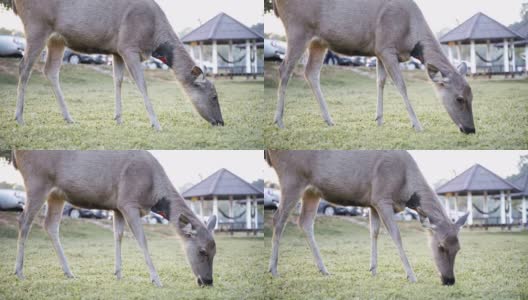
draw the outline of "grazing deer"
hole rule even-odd
[[[371,262],[370,267],[373,277],[377,272],[377,241],[381,220],[397,247],[409,281],[415,282],[416,278],[403,249],[399,230],[393,218],[394,213],[401,211],[408,207],[417,211],[423,225],[429,229],[434,260],[444,285],[451,285],[455,283],[454,266],[455,257],[460,248],[457,234],[466,221],[468,213],[454,223],[451,222],[436,195],[427,183],[415,162],[407,152],[399,151],[274,151],[270,150],[265,152],[266,161],[276,170],[281,188],[281,199],[279,208],[273,217],[272,253],[269,268],[273,276],[278,276],[277,267],[279,252],[279,244],[286,222],[291,211],[302,197],[302,209],[298,224],[304,232],[320,272],[326,275],[329,274],[323,262],[315,240],[313,226],[320,198],[338,205],[370,207]]]
[[[157,211],[168,218],[182,240],[184,251],[199,285],[213,285],[213,260],[216,250],[213,232],[216,222],[216,216],[211,217],[207,226],[193,213],[173,186],[160,164],[150,153],[143,151],[14,151],[13,156],[13,163],[23,176],[27,194],[27,200],[25,208],[19,219],[18,251],[16,260],[15,273],[20,279],[24,279],[23,268],[25,244],[33,220],[45,202],[47,202],[47,213],[44,226],[58,255],[64,274],[70,278],[74,277],[69,267],[59,239],[59,227],[65,201],[79,207],[114,211],[115,273],[117,279],[121,279],[121,242],[126,220],[142,251],[150,273],[150,279],[157,287],[162,285],[148,251],[147,242],[140,218],[151,210]]]
[[[183,89],[200,115],[212,125],[224,125],[215,85],[209,81],[187,52],[170,25],[163,11],[153,0],[94,0],[90,1],[78,0],[12,0],[14,12],[19,15],[24,25],[27,46],[25,55],[20,64],[17,103],[15,118],[20,125],[24,124],[23,115],[25,91],[33,65],[46,45],[48,50],[44,73],[51,83],[64,118],[69,123],[73,122],[66,105],[59,83],[59,73],[63,58],[65,46],[76,51],[87,53],[100,53],[113,55],[113,67],[115,91],[115,119],[118,125],[122,123],[121,87],[123,79],[125,64],[142,95],[152,126],[157,130],[161,129],[147,92],[147,87],[141,62],[152,56],[159,58],[172,68]]]
[[[417,131],[422,131],[422,127],[408,98],[405,82],[399,67],[399,63],[409,60],[411,56],[417,58],[426,65],[427,73],[452,120],[464,134],[475,133],[472,109],[472,91],[465,78],[467,68],[464,63],[457,71],[444,55],[439,43],[430,29],[418,6],[411,0],[351,0],[347,1],[331,0],[273,0],[275,14],[282,20],[286,31],[288,46],[286,56],[280,67],[280,82],[278,90],[278,104],[274,122],[282,129],[285,96],[287,85],[295,66],[308,47],[309,53],[308,61],[305,68],[305,76],[320,106],[324,120],[330,126],[334,125],[320,87],[320,72],[327,49],[346,55],[377,56],[377,79],[378,101],[376,121],[380,127],[383,123],[383,92],[388,72],[403,99],[413,126]]]

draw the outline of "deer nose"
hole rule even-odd
[[[210,123],[214,126],[224,126],[224,122],[223,120],[217,121],[218,120],[214,120]]]
[[[449,285],[454,285],[455,281],[455,278],[450,278],[442,276],[442,284],[444,285],[451,286]]]
[[[475,134],[476,132],[475,128],[460,127],[460,131],[463,133],[468,134]]]

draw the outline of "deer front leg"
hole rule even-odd
[[[58,257],[64,273],[66,277],[70,278],[74,278],[74,276],[70,269],[61,244],[59,238],[59,228],[64,206],[64,199],[56,195],[52,195],[48,200],[48,205],[46,218],[44,224],[44,226],[51,240]]]
[[[318,246],[315,240],[314,233],[314,223],[319,203],[320,200],[318,196],[310,195],[304,195],[302,202],[302,211],[299,220],[299,225],[305,234],[307,240],[310,248],[314,257],[316,264],[320,272],[324,275],[329,275],[329,273],[323,262]]]
[[[378,99],[377,106],[377,112],[376,119],[378,126],[382,126],[383,124],[383,101],[384,87],[386,82],[387,74],[384,66],[382,61],[378,59],[377,66],[377,101]]]
[[[371,248],[371,255],[370,270],[372,274],[372,276],[376,276],[377,272],[377,242],[379,233],[380,225],[380,219],[378,214],[375,208],[371,207],[370,210],[370,226]]]
[[[122,271],[121,250],[121,246],[124,229],[125,220],[123,216],[120,211],[116,210],[114,212],[114,218],[113,222],[114,228],[115,250],[115,274],[117,279],[122,279]]]
[[[324,59],[327,49],[323,46],[316,42],[312,42],[312,43],[309,47],[309,55],[308,62],[305,68],[305,77],[309,84],[319,104],[322,115],[324,119],[328,126],[334,126],[334,123],[328,111],[328,107],[321,90],[320,83],[320,73],[323,63]]]
[[[113,73],[114,77],[115,99],[115,114],[114,119],[118,125],[122,124],[122,103],[121,94],[124,71],[125,65],[123,59],[118,55],[116,53],[113,57]]]
[[[411,120],[412,125],[417,132],[423,131],[423,128],[417,117],[408,97],[406,87],[403,76],[399,68],[399,62],[397,57],[390,48],[386,50],[382,51],[380,56],[378,57],[382,62],[386,70],[392,79],[399,92],[403,98],[408,113]]]
[[[379,202],[380,204],[375,207],[388,232],[395,243],[397,247],[399,254],[401,260],[403,264],[407,275],[407,279],[411,282],[416,282],[417,280],[403,248],[400,233],[396,223],[393,219],[394,210],[391,203],[394,202],[391,200],[383,200]]]

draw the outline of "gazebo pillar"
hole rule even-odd
[[[449,199],[450,198],[449,195],[446,195],[445,198],[444,203],[445,201],[445,209],[448,216],[449,218],[451,214],[450,210]]]
[[[199,204],[199,206],[200,218],[203,223],[204,220],[204,216],[203,201],[203,197],[200,197]]]
[[[504,71],[505,73],[509,73],[510,72],[509,67],[508,48],[509,49],[508,43],[507,39],[504,39],[504,43],[503,47],[504,51],[503,57],[504,63]]]
[[[251,197],[249,196],[247,196],[246,203],[246,229],[251,229]]]
[[[453,56],[452,45],[454,43],[449,42],[447,46],[448,50],[448,57],[451,64],[454,65],[454,60]]]
[[[233,62],[234,58],[233,57],[233,41],[231,40],[229,40],[228,51],[228,57],[229,61],[228,65],[231,70],[230,70],[232,73],[232,69],[234,65]]]
[[[258,72],[258,56],[257,41],[255,40],[254,39],[253,44],[254,61],[253,64],[254,74],[257,74]]]
[[[246,40],[246,73],[249,74],[251,73],[251,48],[250,41],[248,40]]]
[[[484,206],[486,210],[486,212],[490,213],[489,212],[489,206],[488,195],[487,191],[484,191]],[[486,214],[485,217],[488,218],[489,218],[489,214]]]
[[[258,200],[256,197],[254,200],[255,213],[254,222],[254,228],[257,229],[258,229]]]
[[[236,221],[232,218],[234,218],[233,207],[233,196],[229,196],[229,215],[230,219],[229,222],[233,222]]]
[[[516,61],[515,44],[513,40],[511,41],[512,55],[512,77],[516,76],[515,75],[516,69]]]
[[[462,61],[461,46],[461,42],[458,42],[456,48],[457,53],[457,57],[460,64]]]
[[[213,74],[218,74],[218,53],[217,42],[215,39],[212,43],[212,58],[213,70]]]
[[[472,75],[476,74],[477,70],[476,69],[476,55],[475,42],[476,41],[472,40],[471,41],[470,57],[471,71]]]
[[[525,69],[527,74],[528,74],[528,40],[525,46]]]
[[[190,54],[192,58],[192,59],[196,61],[196,58],[194,48],[194,43],[191,43],[189,49],[190,47]]]
[[[204,69],[203,58],[203,42],[200,42],[198,48],[199,62],[199,66],[206,75],[206,70]]]
[[[474,224],[473,223],[473,207],[472,198],[472,194],[473,193],[469,192],[467,194],[467,208],[469,213],[468,218],[467,224],[470,225]],[[457,217],[458,219],[458,216]]]
[[[500,224],[505,224],[506,222],[505,202],[505,198],[504,191],[500,191]]]
[[[485,63],[487,64],[485,65],[489,65],[487,66],[492,67],[493,63],[490,61],[492,60],[491,57],[491,44],[490,40],[487,40],[487,46],[486,59],[489,61]]]
[[[457,219],[458,219],[458,193],[455,193],[454,209],[455,213],[454,218]]]
[[[523,196],[522,199],[522,223],[524,226],[527,222],[527,203],[526,196]]]
[[[213,201],[213,215],[217,217],[216,220],[215,225],[215,229],[217,229],[218,225],[218,219],[219,221],[218,212],[218,200],[217,196],[214,196]]]
[[[508,208],[508,224],[512,224],[513,223],[512,212],[513,208],[512,203],[511,192],[509,191],[507,192]]]

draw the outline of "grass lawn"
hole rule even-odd
[[[264,86],[264,139],[267,147],[273,149],[524,149],[528,148],[528,79],[521,80],[485,79],[469,80],[474,96],[473,105],[477,134],[468,136],[461,134],[436,96],[432,86],[426,79],[425,71],[406,71],[405,75],[409,96],[418,117],[425,129],[423,133],[416,133],[412,128],[402,98],[389,80],[385,89],[384,112],[385,124],[379,129],[375,121],[377,97],[375,75],[375,70],[367,71],[372,77],[360,75],[346,68],[324,67],[321,76],[321,86],[336,126],[329,128],[323,120],[317,102],[303,76],[303,72],[300,66],[296,69],[287,91],[284,119],[286,130],[280,130],[273,123],[278,82],[278,63],[266,63],[266,74]]]
[[[528,268],[528,232],[519,233],[505,232],[462,231],[460,238],[462,249],[457,256],[455,266],[456,282],[454,286],[442,286],[434,264],[426,235],[416,222],[400,224],[404,248],[418,279],[417,284],[408,282],[394,243],[384,231],[380,236],[378,246],[378,275],[373,278],[369,272],[370,244],[368,229],[345,220],[332,217],[318,217],[315,225],[316,237],[322,256],[331,276],[323,276],[319,273],[304,237],[299,228],[291,223],[287,225],[281,244],[278,269],[280,278],[267,277],[267,296],[271,298],[277,297],[281,299],[455,299],[459,298],[478,299],[526,299],[528,295],[526,276]],[[271,250],[271,234],[269,216],[265,233],[265,245],[269,256]]]
[[[14,213],[0,212],[0,299],[167,299],[260,299],[265,287],[261,284],[265,266],[265,257],[262,237],[232,237],[216,235],[217,252],[214,263],[214,288],[199,288],[181,249],[180,242],[175,236],[169,226],[155,225],[145,225],[151,256],[159,274],[164,287],[159,289],[150,283],[148,270],[140,250],[127,227],[122,247],[123,277],[119,282],[113,274],[114,258],[114,244],[112,231],[84,220],[63,219],[61,226],[61,241],[75,278],[66,280],[50,241],[41,226],[43,219],[37,220],[34,224],[27,243],[24,269],[26,280],[20,282],[13,273],[16,254],[17,227]]]
[[[18,126],[14,120],[17,87],[18,59],[0,58],[0,131],[0,149],[15,147],[29,149],[263,149],[261,119],[263,79],[253,80],[239,79],[233,80],[217,79],[216,85],[226,126],[222,128],[212,127],[197,114],[189,101],[185,97],[171,71],[146,71],[149,94],[163,130],[158,133],[151,128],[141,95],[127,74],[123,87],[123,124],[118,127],[113,119],[115,102],[111,67],[97,67],[98,71],[93,66],[71,65],[63,66],[61,72],[61,84],[70,113],[76,123],[68,126],[63,120],[50,84],[41,72],[43,63],[36,65],[27,89],[24,114],[26,125],[22,127]]]

